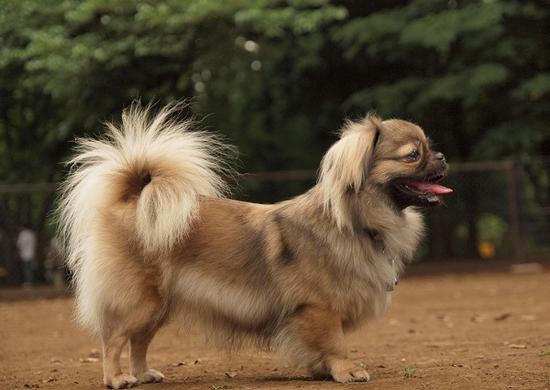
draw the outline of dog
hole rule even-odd
[[[348,121],[321,161],[317,183],[302,195],[274,204],[257,204],[228,199],[225,180],[227,148],[214,135],[193,130],[191,122],[175,119],[176,106],[165,107],[154,114],[136,104],[123,113],[121,125],[107,124],[107,135],[101,139],[80,139],[61,192],[59,215],[70,268],[73,273],[79,323],[102,337],[104,385],[116,389],[164,380],[163,374],[147,366],[146,351],[158,328],[174,317],[195,315],[224,334],[263,341],[268,346],[285,352],[316,377],[328,377],[338,382],[367,381],[370,375],[347,358],[344,335],[369,319],[383,314],[387,309],[399,275],[414,254],[424,231],[420,208],[439,205],[442,195],[453,191],[437,183],[448,173],[444,154],[433,151],[421,127],[401,119],[382,120],[372,114],[357,122]],[[122,348],[130,342],[130,373],[122,373],[119,361]]]

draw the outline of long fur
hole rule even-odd
[[[93,302],[92,298],[102,284],[101,278],[105,277],[100,269],[101,243],[96,242],[98,235],[108,227],[102,226],[99,214],[120,204],[135,199],[132,210],[136,242],[143,250],[144,255],[159,256],[167,252],[187,235],[190,227],[197,214],[200,197],[218,198],[227,191],[227,185],[220,176],[228,169],[222,158],[227,156],[229,149],[213,136],[205,132],[191,131],[191,120],[180,121],[176,119],[181,107],[177,105],[165,106],[153,119],[147,109],[142,109],[139,104],[135,104],[123,113],[120,127],[108,122],[106,136],[102,139],[77,139],[76,155],[68,163],[72,170],[62,186],[59,209],[61,233],[65,238],[67,263],[74,276],[74,283],[76,287],[78,318],[82,325],[98,333],[101,327],[102,313],[101,302]]]
[[[109,387],[120,388],[137,382],[162,380],[159,372],[147,370],[144,354],[132,353],[131,376],[121,375],[118,361],[124,340],[130,340],[133,350],[144,350],[157,329],[176,313],[191,314],[238,337],[253,337],[290,352],[313,373],[328,374],[338,381],[367,380],[369,375],[362,369],[350,368],[343,345],[342,335],[372,317],[384,313],[390,301],[394,278],[413,256],[423,231],[421,216],[414,208],[397,209],[383,188],[389,179],[423,169],[420,165],[406,166],[388,157],[399,147],[406,148],[411,139],[426,143],[421,129],[404,121],[381,121],[375,117],[348,123],[322,161],[317,185],[301,196],[269,206],[235,201],[222,197],[227,187],[220,175],[226,169],[223,145],[210,135],[190,130],[190,123],[174,121],[174,107],[163,108],[156,116],[136,105],[124,113],[120,127],[109,123],[104,139],[79,139],[76,156],[70,161],[72,170],[63,186],[60,207],[61,227],[67,243],[68,263],[74,274],[78,316],[82,325],[101,335],[104,347],[104,380]]]

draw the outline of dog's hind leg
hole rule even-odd
[[[146,356],[148,348],[156,332],[160,326],[160,324],[154,324],[134,333],[130,337],[130,371],[134,377],[138,379],[139,383],[144,383],[163,382],[164,376],[161,372],[149,368],[146,361]]]
[[[104,382],[106,386],[115,389],[119,389],[132,387],[138,385],[138,379],[134,376],[122,373],[120,365],[120,356],[122,351],[128,340],[127,334],[119,329],[107,329],[102,333],[103,355],[103,364]]]
[[[133,387],[140,383],[159,382],[165,377],[159,372],[148,368],[146,362],[146,355],[148,347],[153,337],[163,322],[165,317],[161,309],[160,301],[153,299],[148,299],[143,294],[141,303],[138,307],[131,305],[127,308],[116,313],[106,313],[104,319],[104,328],[102,334],[104,357],[103,367],[104,371],[104,382],[109,388],[117,389]],[[120,359],[121,351],[128,341],[130,341],[130,374],[123,374],[120,365]]]

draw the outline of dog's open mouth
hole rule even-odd
[[[445,177],[445,174],[439,174],[425,180],[409,179],[402,179],[394,184],[394,199],[399,206],[404,207],[412,205],[427,207],[438,205],[442,203],[441,196],[454,192],[453,190],[438,183]]]

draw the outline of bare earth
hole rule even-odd
[[[309,381],[304,370],[286,366],[283,361],[266,352],[246,351],[231,355],[205,343],[205,337],[197,330],[178,330],[175,325],[168,326],[154,339],[149,356],[150,366],[160,370],[167,376],[164,383],[139,387],[146,389],[342,389],[550,389],[550,271],[533,274],[499,273],[412,277],[403,281],[396,292],[392,308],[384,318],[371,323],[349,338],[350,354],[358,364],[365,364],[371,375],[371,382],[341,385],[326,381]],[[68,298],[0,302],[0,389],[31,388],[58,389],[98,389],[103,388],[100,359],[89,358],[91,352],[100,348],[99,341],[77,327],[72,320],[73,300]]]

